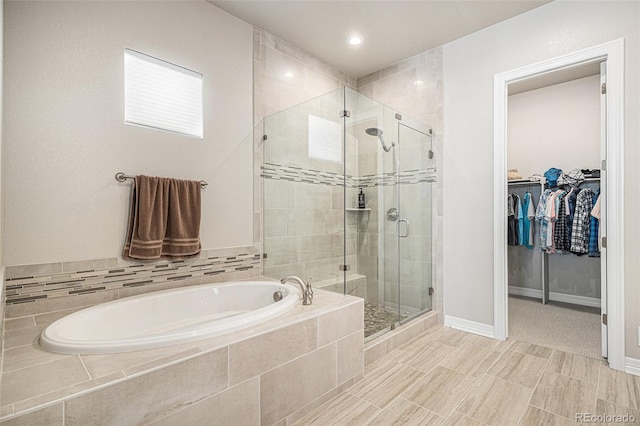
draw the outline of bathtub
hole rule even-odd
[[[213,337],[246,328],[283,313],[299,303],[300,291],[291,285],[268,281],[247,281],[241,282],[193,286],[144,294],[93,306],[68,315],[52,323],[41,333],[40,344],[44,349],[54,352],[74,354],[100,354],[126,352],[161,347]],[[276,302],[273,295],[279,291],[283,298]]]

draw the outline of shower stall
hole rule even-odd
[[[436,173],[432,142],[432,132],[429,127],[376,101],[345,87],[264,118],[261,173],[263,192],[263,231],[264,275],[278,279],[287,275],[297,275],[306,280],[311,279],[313,287],[357,296],[365,299],[365,338],[369,340],[432,308],[433,223]]]

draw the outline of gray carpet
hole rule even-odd
[[[555,302],[550,302],[546,305],[542,304],[540,300],[516,296],[509,296],[509,338],[515,339],[596,359],[601,359],[601,342],[600,309]]]

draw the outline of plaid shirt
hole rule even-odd
[[[599,225],[599,219],[591,215],[590,216],[590,233],[588,247],[588,252],[589,257],[599,257],[600,253],[598,241],[598,237],[599,233],[598,231]],[[600,194],[599,188],[594,195],[592,201],[594,206],[597,201]]]
[[[557,220],[555,224],[554,237],[554,241],[556,250],[561,251],[570,251],[570,242],[569,235],[567,227],[567,221],[566,208],[565,204],[564,199],[567,195],[566,190],[563,194],[559,195],[557,200],[558,210],[557,216]]]
[[[571,251],[579,254],[588,253],[588,247],[590,231],[590,213],[592,208],[593,192],[590,188],[585,188],[579,192],[576,201],[576,206],[573,220],[571,238]]]

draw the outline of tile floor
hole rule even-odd
[[[640,377],[612,370],[605,362],[516,340],[502,342],[440,326],[436,326],[404,345],[366,367],[364,379],[346,391],[299,420],[295,425],[499,425],[562,425],[576,423],[576,413],[618,415],[628,414],[635,417],[633,424],[640,424]]]

